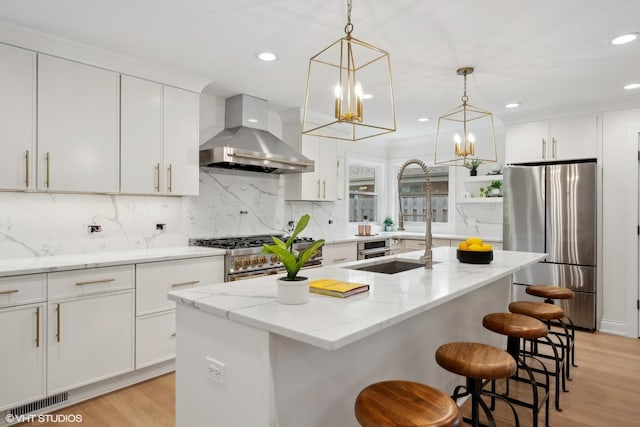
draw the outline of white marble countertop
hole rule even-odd
[[[337,265],[305,270],[304,275],[310,278],[330,278],[370,284],[370,291],[343,299],[311,293],[309,303],[300,305],[284,305],[276,302],[276,281],[274,276],[270,276],[194,288],[169,293],[169,298],[181,304],[221,317],[259,329],[278,334],[328,350],[337,349],[387,327],[495,281],[544,258],[545,254],[504,251],[494,251],[493,263],[483,265],[463,264],[456,261],[456,248],[440,247],[433,250],[434,261],[440,261],[430,270],[419,268],[391,275],[349,269],[344,267],[359,264],[367,264],[394,259],[407,259],[418,260],[423,252],[419,251]]]
[[[49,256],[17,258],[0,260],[0,277],[7,276],[69,270],[148,262],[190,258],[217,255],[224,255],[226,251],[222,249],[216,249],[204,247],[181,246],[175,247],[148,249],[142,249],[76,254]]]
[[[325,240],[326,244],[340,243],[364,241],[377,240],[384,238],[392,238],[414,240],[423,240],[426,233],[422,232],[398,231],[386,232],[380,231],[368,236],[346,235],[343,237],[339,237],[329,238]],[[443,239],[464,240],[470,236],[466,236],[454,234],[450,234],[432,233],[432,239]],[[502,240],[494,238],[485,238],[480,236],[485,242],[502,242]]]

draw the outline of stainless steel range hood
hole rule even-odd
[[[201,166],[237,169],[277,174],[310,172],[314,172],[314,162],[304,156],[280,139],[266,130],[268,115],[268,101],[246,95],[241,94],[226,99],[225,112],[225,129],[221,132],[200,146],[199,158]]]

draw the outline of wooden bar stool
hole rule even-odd
[[[528,340],[531,342],[530,355],[553,360],[555,367],[554,372],[548,374],[555,377],[555,406],[556,410],[561,411],[560,404],[560,384],[562,384],[562,391],[567,392],[565,379],[566,375],[564,367],[567,361],[566,354],[566,347],[560,336],[557,336],[559,342],[555,344],[552,340],[544,341],[538,339],[534,340]],[[564,316],[564,310],[559,306],[541,302],[527,301],[517,301],[509,304],[509,312],[532,317],[543,322],[548,322],[554,320],[561,323]],[[549,345],[554,355],[544,354],[538,350],[538,344]]]
[[[517,364],[518,370],[511,379],[525,382],[531,385],[532,395],[532,403],[509,396],[509,378],[506,382],[506,392],[504,396],[512,403],[531,409],[532,413],[533,427],[538,427],[539,412],[543,404],[545,408],[545,425],[549,427],[549,375],[543,363],[538,362],[545,374],[545,382],[538,382],[534,375],[534,371],[530,368],[524,355],[520,355],[520,348],[521,340],[548,339],[546,324],[532,317],[513,313],[492,313],[484,316],[482,323],[485,328],[494,332],[507,336],[507,352],[513,357]],[[528,377],[520,377],[518,372],[522,368],[526,373]],[[492,391],[495,392],[495,381],[492,381]],[[494,409],[494,403],[493,398],[491,408]],[[544,393],[539,393],[540,387]]]
[[[442,368],[459,375],[466,377],[466,385],[457,385],[452,396],[454,400],[471,395],[471,418],[463,418],[464,421],[476,427],[481,426],[479,409],[482,408],[491,426],[495,426],[495,421],[488,406],[482,399],[482,395],[498,398],[506,402],[513,412],[516,427],[520,426],[516,410],[510,402],[501,395],[484,389],[484,380],[505,379],[514,375],[517,369],[515,360],[510,354],[498,348],[481,343],[465,342],[453,342],[442,345],[437,349],[435,357],[437,362]]]
[[[575,292],[570,289],[558,286],[548,285],[531,285],[526,287],[526,293],[535,296],[544,298],[544,303],[555,304],[555,300],[567,300],[575,298]],[[567,319],[570,332],[570,342],[567,351],[567,356],[570,361],[570,365],[567,361],[566,371],[567,379],[570,379],[570,366],[577,367],[575,363],[575,351],[574,347],[575,341],[575,329],[573,321],[565,312],[565,318]]]
[[[462,422],[462,416],[455,402],[445,393],[437,389],[424,384],[408,381],[394,380],[375,383],[364,388],[357,397],[355,403],[355,415],[360,425],[364,427],[411,427],[458,427]]]

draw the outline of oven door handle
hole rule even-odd
[[[368,255],[380,253],[388,252],[392,251],[390,247],[384,247],[382,248],[378,248],[365,250],[359,251],[359,255],[365,256]]]

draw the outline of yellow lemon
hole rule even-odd
[[[486,244],[486,243],[482,245],[482,250],[483,252],[487,252],[492,250],[492,246],[490,244]]]
[[[461,250],[467,250],[468,248],[466,242],[460,242],[458,246],[458,249]]]
[[[483,241],[479,238],[475,237],[471,237],[467,239],[466,240],[466,244],[469,245],[477,244],[478,245],[482,245],[483,243]]]
[[[468,250],[472,251],[476,251],[477,252],[482,251],[482,246],[474,243],[468,246]]]

